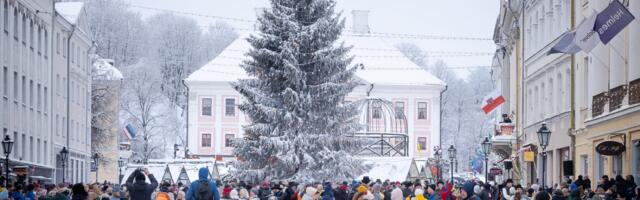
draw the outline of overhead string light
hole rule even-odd
[[[431,40],[450,40],[485,41],[492,41],[491,37],[477,37],[455,36],[442,35],[426,34],[415,34],[399,33],[377,32],[372,32],[365,34],[358,33],[352,30],[345,28],[343,31],[350,34],[343,34],[348,36],[365,37],[389,38],[402,39],[408,39]],[[156,11],[161,12],[166,12],[175,14],[191,16],[221,20],[233,22],[248,23],[246,24],[258,22],[256,20],[243,18],[226,17],[190,12],[168,9],[157,8],[151,7],[132,4],[124,4],[132,7],[140,9]],[[253,29],[245,28],[233,28],[233,30],[240,31],[245,31],[249,32],[254,30]],[[228,28],[209,26],[204,25],[203,27],[215,28],[228,29]]]

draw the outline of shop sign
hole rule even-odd
[[[596,150],[599,154],[604,155],[610,155],[608,156],[618,155],[625,151],[625,145],[619,142],[613,141],[606,141],[601,143],[596,146]]]
[[[534,158],[535,154],[533,151],[525,151],[524,154],[524,161],[527,162],[534,162]]]

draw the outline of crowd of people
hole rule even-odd
[[[366,176],[360,180],[356,181],[336,183],[332,182],[305,184],[294,182],[271,182],[265,181],[258,184],[252,184],[241,181],[230,181],[222,183],[211,179],[207,168],[200,168],[199,173],[199,180],[194,181],[187,185],[181,183],[173,184],[166,182],[159,183],[153,175],[146,169],[137,169],[130,175],[122,185],[108,183],[80,184],[67,185],[63,184],[50,184],[42,185],[37,182],[25,185],[19,184],[13,184],[6,187],[0,184],[0,200],[135,200],[218,200],[222,199],[241,200],[638,200],[640,196],[640,189],[635,183],[633,176],[616,176],[613,180],[604,175],[596,184],[596,188],[592,189],[592,183],[588,176],[578,176],[575,180],[568,179],[564,182],[550,187],[542,187],[537,184],[527,184],[523,186],[515,183],[510,179],[498,184],[492,180],[487,183],[480,181],[472,180],[461,183],[455,183],[439,181],[435,182],[420,180],[414,181],[396,182],[388,180],[373,180]]]

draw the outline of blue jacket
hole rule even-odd
[[[189,200],[194,200],[196,199],[196,195],[200,181],[207,181],[209,182],[209,186],[212,192],[213,196],[213,200],[220,200],[220,195],[215,181],[209,179],[208,177],[209,173],[208,169],[203,167],[204,168],[200,168],[199,173],[199,180],[197,181],[192,182],[187,193],[186,199]]]

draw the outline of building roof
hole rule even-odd
[[[76,24],[78,20],[78,19],[81,14],[84,4],[83,2],[57,2],[59,3],[55,3],[55,11],[57,12],[63,17],[70,23],[72,24]]]
[[[394,47],[379,38],[364,35],[360,36],[344,36],[340,39],[348,46],[354,46],[349,53],[355,57],[350,65],[359,67],[355,75],[364,82],[369,84],[392,85],[437,85],[444,86],[445,83],[428,72],[422,69],[410,60]],[[222,53],[205,65],[188,76],[185,80],[188,82],[231,82],[239,79],[248,77],[243,69],[239,67],[243,59],[249,59],[245,54],[252,46],[246,41],[246,37],[240,37],[230,44]]]
[[[122,80],[123,76],[121,72],[111,64],[109,63],[113,63],[113,60],[109,59],[98,59],[93,63],[93,67],[92,76],[94,80]]]
[[[371,169],[367,172],[359,177],[360,180],[365,176],[375,179],[395,181],[405,181],[409,173],[412,163],[413,158],[409,157],[368,157],[362,159],[365,164],[371,165]]]

